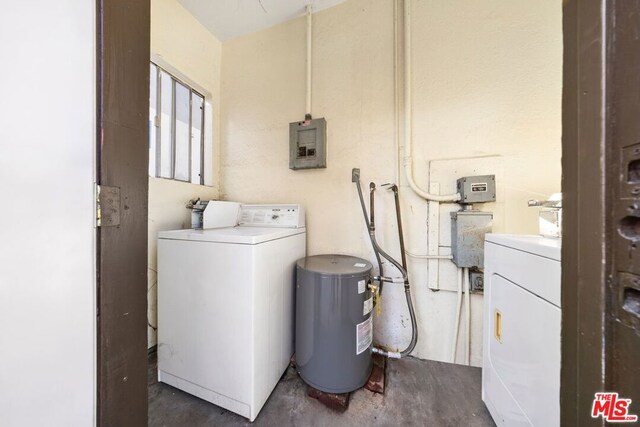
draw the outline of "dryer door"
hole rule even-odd
[[[505,425],[559,426],[560,340],[561,314],[560,309],[499,275],[495,274],[491,278],[490,321],[486,326],[490,329],[487,343],[490,372],[487,378],[487,389],[492,389],[504,399],[491,402],[498,407],[505,406],[498,410],[504,418]]]

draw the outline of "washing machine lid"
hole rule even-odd
[[[165,231],[161,231],[158,236],[159,239],[209,242],[235,244],[239,244],[254,245],[299,234],[305,233],[307,229],[303,228],[290,229],[285,228],[249,227],[237,226],[235,227],[230,227],[211,229],[194,229]]]
[[[544,237],[537,235],[524,235],[502,234],[486,234],[485,240],[489,242],[519,250],[555,260],[560,262],[561,250],[561,239]]]

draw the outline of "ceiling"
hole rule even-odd
[[[221,41],[226,41],[242,35],[258,31],[303,15],[305,11],[306,4],[311,3],[314,12],[331,7],[346,0],[177,0],[200,22]]]

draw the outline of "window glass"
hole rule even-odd
[[[156,157],[157,155],[156,146],[157,130],[156,132],[157,98],[157,68],[154,64],[150,64],[150,88],[149,111],[149,176],[156,176]]]
[[[204,130],[205,135],[203,152],[204,154],[204,172],[203,170],[204,178],[204,185],[213,186],[213,178],[214,174],[213,167],[213,138],[212,107],[211,103],[205,101]]]
[[[192,91],[191,118],[191,182],[195,184],[204,184],[204,178],[201,172],[203,168],[202,159],[203,161],[203,135],[202,131],[204,112],[204,98]]]
[[[213,138],[212,105],[206,98],[156,65],[151,62],[150,67],[149,127],[149,176],[178,180],[199,185],[213,186]]]
[[[190,181],[190,89],[175,80],[175,160],[174,179],[185,181]]]
[[[173,81],[171,77],[168,73],[161,71],[160,74],[161,83],[160,102],[161,107],[160,124],[160,165],[159,176],[165,178],[173,178],[173,143],[172,139],[173,131]]]

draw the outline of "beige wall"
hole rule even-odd
[[[220,122],[219,118],[221,43],[175,0],[151,0],[151,50],[152,60],[193,84],[208,95],[213,107],[214,187],[201,186],[177,181],[155,178],[149,178],[149,262],[148,282],[149,294],[149,320],[152,325],[156,324],[156,259],[157,247],[156,240],[158,231],[190,227],[190,212],[185,207],[188,200],[194,198],[210,199],[218,197],[219,173]],[[150,326],[148,332],[149,346],[156,345],[156,333]]]
[[[342,5],[314,14],[313,117],[326,117],[328,129],[328,166],[326,170],[293,171],[288,168],[288,123],[304,117],[304,92],[305,24],[302,18],[223,44],[222,91],[222,189],[224,198],[247,202],[297,202],[307,206],[308,253],[349,253],[372,259],[350,169],[361,167],[363,184],[395,181],[397,160],[394,137],[394,13],[392,0],[349,0]],[[525,1],[464,0],[454,1],[413,1],[413,70],[414,168],[417,183],[427,189],[429,178],[452,190],[455,178],[464,174],[489,172],[497,174],[498,202],[482,208],[495,212],[495,232],[536,233],[536,212],[526,208],[526,199],[543,197],[560,190],[560,168],[562,40],[560,0]],[[409,260],[419,324],[420,336],[416,356],[448,361],[454,320],[455,292],[428,290],[426,262]],[[376,320],[375,340],[391,347],[403,347],[409,338],[410,327],[401,288],[388,284],[384,292],[383,315]],[[414,252],[426,253],[426,203],[414,196],[400,179],[407,245]],[[398,255],[391,194],[379,191],[379,240],[393,255]],[[472,364],[481,362],[482,297],[472,296]],[[441,288],[455,288],[451,266],[442,265]],[[447,252],[448,207],[443,205],[441,243]],[[439,158],[455,160],[432,163]]]

